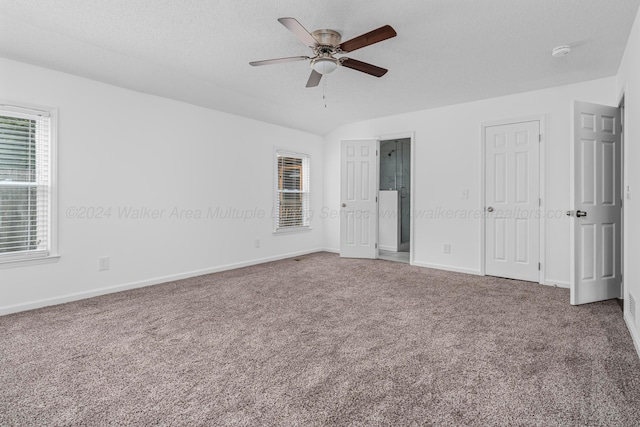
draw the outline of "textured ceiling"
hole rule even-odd
[[[277,1],[251,0],[0,0],[0,56],[39,65],[143,92],[158,95],[322,135],[345,123],[610,76],[616,73],[640,0],[423,0],[409,1],[369,0],[281,0]],[[393,25],[399,36],[353,52],[347,56],[391,70],[380,79],[344,67],[325,77],[317,88],[304,88],[311,69],[305,61],[251,68],[249,61],[308,54],[312,52],[277,21],[277,17],[295,17],[310,31],[326,27],[341,32],[344,41],[386,24]],[[551,58],[551,48],[568,43],[574,49],[569,57]]]

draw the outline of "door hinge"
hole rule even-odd
[[[541,264],[539,261],[538,266],[538,270],[541,271]]]
[[[543,199],[539,198],[539,207],[542,206],[542,200]]]
[[[543,136],[540,132],[539,137],[539,143],[543,141]]]
[[[378,248],[378,244],[376,242],[375,244],[375,248],[377,249]]]
[[[376,195],[375,200],[376,204],[378,202],[378,198]]]

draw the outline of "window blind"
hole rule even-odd
[[[45,113],[27,113],[0,110],[0,261],[48,255],[50,229],[49,225],[50,197],[50,147],[51,133],[50,116]]]
[[[310,175],[309,170],[309,159],[308,155],[281,152],[277,152],[277,179],[276,198],[275,205],[276,229],[282,229],[296,227],[304,227],[309,226],[310,213],[309,202]]]

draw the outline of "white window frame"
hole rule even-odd
[[[310,166],[311,160],[308,154],[296,152],[291,150],[281,149],[276,148],[274,155],[274,207],[273,211],[274,227],[274,234],[279,234],[301,232],[311,230],[311,213],[310,200],[311,196],[310,189]],[[302,225],[294,226],[281,226],[280,221],[280,195],[284,191],[280,189],[279,174],[279,157],[290,157],[302,160],[302,176],[301,183],[303,188],[299,193],[307,195],[303,199],[303,210]]]
[[[49,140],[46,155],[48,159],[48,165],[47,184],[44,189],[47,193],[47,205],[43,212],[39,212],[38,216],[45,219],[47,225],[46,240],[44,247],[37,250],[3,254],[0,255],[0,269],[57,262],[59,258],[58,248],[57,193],[57,138],[58,112],[56,108],[24,104],[10,101],[0,100],[0,115],[26,118],[47,117],[49,121]]]

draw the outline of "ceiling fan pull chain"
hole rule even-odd
[[[323,96],[325,110],[327,108],[326,95],[327,78],[323,79]]]

